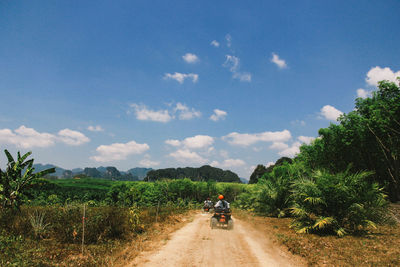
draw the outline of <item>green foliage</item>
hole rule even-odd
[[[370,183],[367,178],[373,173],[367,172],[352,174],[346,172],[331,174],[326,171],[316,171],[311,177],[301,178],[294,181],[293,186],[293,204],[291,208],[291,212],[294,217],[292,225],[299,233],[308,233],[312,232],[325,233],[334,233],[342,237],[344,234],[372,227],[384,220],[387,202],[385,199],[385,195],[376,183]]]
[[[0,168],[0,204],[2,208],[19,208],[20,205],[27,186],[28,186],[32,183],[34,179],[45,176],[47,174],[55,172],[55,168],[48,169],[34,174],[35,168],[32,167],[34,159],[26,160],[33,152],[29,152],[21,156],[19,151],[17,155],[17,160],[15,161],[11,154],[6,149],[5,151],[8,161],[7,168],[4,173]]]
[[[45,216],[45,212],[41,212],[37,210],[36,210],[31,214],[29,215],[29,219],[31,224],[34,235],[35,238],[40,239],[44,238],[47,234],[48,233],[48,229],[49,223],[45,223],[44,220]]]
[[[378,182],[381,186],[385,186],[391,200],[396,201],[400,200],[400,88],[394,83],[386,81],[381,81],[376,92],[369,98],[356,98],[355,110],[343,115],[338,119],[339,125],[332,124],[327,128],[319,130],[319,138],[309,145],[303,145],[300,149],[301,153],[298,156],[298,160],[305,162],[308,169],[325,169],[331,172],[344,172],[351,163],[353,173],[368,170],[373,171],[372,179]]]

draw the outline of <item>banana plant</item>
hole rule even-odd
[[[28,152],[22,156],[19,151],[17,154],[17,160],[14,159],[8,150],[4,150],[5,153],[8,160],[6,171],[2,171],[0,168],[0,204],[2,208],[14,208],[19,209],[24,191],[27,187],[29,185],[36,179],[55,172],[55,168],[48,169],[38,172],[34,173],[35,169],[33,166],[34,159],[26,160],[33,152]]]

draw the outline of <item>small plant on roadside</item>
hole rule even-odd
[[[34,235],[34,237],[38,239],[42,239],[47,235],[48,231],[48,225],[49,227],[50,223],[45,223],[44,220],[45,216],[45,212],[41,212],[36,210],[33,212],[34,213],[29,215],[30,224],[31,224]]]

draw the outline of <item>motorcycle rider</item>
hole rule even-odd
[[[229,210],[230,208],[230,203],[225,200],[223,195],[219,195],[218,199],[220,200],[215,204],[214,208],[216,209],[220,209],[225,210],[225,209]]]
[[[209,196],[204,202],[204,208],[212,208],[213,204],[214,203],[210,200]]]

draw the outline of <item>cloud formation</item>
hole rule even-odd
[[[371,92],[361,88],[360,88],[358,89],[357,90],[357,97],[363,98],[367,98],[367,97],[371,96]]]
[[[343,114],[343,112],[339,110],[334,107],[329,105],[325,105],[325,106],[321,108],[321,112],[320,113],[325,119],[329,120],[336,121],[339,116]]]
[[[196,152],[191,151],[188,149],[180,149],[176,151],[169,154],[169,156],[173,158],[177,161],[181,163],[192,164],[196,164],[201,165],[206,163],[207,161],[206,159],[201,156]]]
[[[224,120],[227,115],[227,112],[219,109],[214,109],[214,114],[211,115],[209,119],[215,121]]]
[[[58,132],[59,139],[63,142],[69,145],[76,146],[77,146],[81,145],[90,141],[91,140],[82,133],[68,129],[63,129]]]
[[[278,55],[274,53],[272,53],[272,55],[271,62],[275,64],[281,69],[287,68],[287,65],[285,60],[281,59],[280,59]]]
[[[167,79],[172,79],[177,81],[178,83],[183,84],[183,83],[185,80],[186,79],[191,79],[193,83],[196,83],[198,80],[198,74],[191,73],[187,74],[175,72],[174,74],[169,73],[165,73],[164,75],[164,79],[169,80]]]
[[[240,60],[238,57],[231,55],[226,55],[226,58],[224,64],[223,62],[223,67],[227,67],[232,74],[232,77],[235,79],[239,79],[240,81],[247,82],[251,82],[251,78],[252,78],[251,74],[247,72],[240,72],[239,69]]]
[[[294,142],[291,146],[277,153],[281,156],[286,157],[293,157],[297,154],[299,153],[301,144],[300,142]]]
[[[227,135],[222,137],[222,139],[226,141],[230,144],[232,145],[245,146],[249,146],[255,143],[260,142],[283,142],[287,141],[291,138],[291,134],[289,130],[285,130],[281,131],[271,132],[269,131],[260,133],[250,134],[246,133],[242,134],[241,133],[233,132]]]
[[[180,120],[189,120],[195,118],[201,117],[201,112],[194,109],[195,108],[190,108],[184,104],[178,102],[176,105],[175,109],[174,107],[174,112],[177,112]]]
[[[139,162],[139,165],[147,168],[152,167],[158,166],[161,163],[157,161],[152,161],[150,155],[146,154],[143,159]]]
[[[89,125],[87,129],[90,131],[95,132],[101,132],[105,130],[99,125],[95,126],[93,126]]]
[[[215,47],[219,47],[220,45],[220,43],[215,40],[214,40],[209,44]]]
[[[299,136],[298,139],[301,143],[304,143],[308,145],[309,144],[314,140],[315,140],[315,137],[301,136]]]
[[[189,53],[187,53],[183,56],[181,57],[185,60],[184,61],[191,64],[196,63],[200,60],[199,59],[195,54]]]
[[[372,68],[368,71],[366,79],[365,79],[368,85],[373,86],[377,86],[379,81],[386,80],[397,83],[396,77],[400,77],[400,71],[395,72],[391,70],[391,69],[387,67],[383,68],[377,66],[373,68]]]
[[[145,105],[131,104],[130,107],[134,108],[135,115],[138,120],[149,121],[161,122],[165,123],[170,121],[173,117],[170,115],[168,110],[161,110],[155,111],[147,108]]]
[[[210,163],[211,166],[221,168],[226,169],[234,167],[240,167],[246,165],[246,164],[243,160],[239,159],[226,159],[221,162],[215,161],[214,161]]]
[[[129,156],[135,154],[140,154],[146,151],[150,148],[146,143],[142,144],[136,143],[135,141],[131,141],[127,143],[114,143],[110,145],[101,145],[96,148],[98,155],[90,157],[93,160],[97,162],[108,162],[112,161],[125,160]]]
[[[60,130],[57,134],[51,134],[45,132],[41,133],[32,128],[28,128],[23,125],[13,131],[10,129],[0,129],[0,144],[11,144],[21,148],[28,149],[36,147],[41,147],[41,148],[53,146],[57,142],[62,142],[66,144],[75,146],[80,145],[86,143],[90,141],[90,139],[80,132],[67,129]]]
[[[213,137],[205,135],[196,135],[196,136],[185,138],[183,141],[171,139],[165,141],[166,144],[170,145],[175,147],[182,146],[186,149],[199,149],[208,148],[213,144],[215,139]]]

